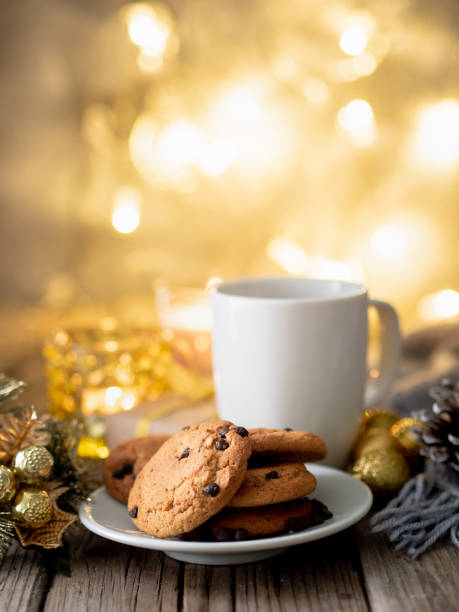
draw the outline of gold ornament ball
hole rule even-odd
[[[413,434],[411,429],[414,427],[426,427],[422,422],[410,417],[406,417],[399,420],[392,426],[390,431],[391,435],[395,437],[401,446],[408,452],[420,453],[421,444]]]
[[[411,474],[409,466],[403,455],[398,451],[392,448],[386,448],[372,451],[357,460],[353,467],[352,471],[353,475],[360,479],[368,485],[377,496],[388,496],[397,493],[402,486],[407,482]]]
[[[381,409],[375,410],[366,410],[362,418],[361,427],[361,431],[366,431],[374,428],[387,430],[388,431],[395,422],[399,420],[399,416],[394,413],[387,410]]]
[[[13,519],[25,527],[35,528],[40,527],[50,520],[52,513],[52,504],[46,491],[33,488],[29,488],[21,491],[15,498],[11,511]]]
[[[14,497],[16,490],[16,480],[13,471],[4,465],[0,465],[0,503],[8,502]]]
[[[37,483],[41,480],[48,478],[52,472],[54,461],[52,454],[43,446],[32,446],[20,450],[15,456],[13,460],[12,467],[17,477],[21,480],[31,484]]]

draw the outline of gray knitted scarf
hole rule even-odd
[[[390,540],[396,544],[395,550],[405,550],[412,559],[416,558],[424,552],[448,531],[453,544],[459,549],[459,473],[439,463],[431,461],[427,466],[425,472],[416,476],[407,482],[400,491],[398,496],[390,501],[385,508],[372,517],[370,524],[371,532],[386,532]]]

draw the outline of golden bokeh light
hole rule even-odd
[[[162,19],[156,8],[152,5],[145,3],[130,4],[126,11],[125,17],[129,35],[133,43],[142,49],[143,53],[149,57],[154,58],[160,56],[164,53],[170,33],[170,28],[164,17]],[[161,6],[163,14],[165,9]]]
[[[118,189],[114,197],[112,217],[112,225],[119,233],[126,234],[134,232],[137,228],[140,222],[140,209],[141,199],[137,188],[125,186]]]
[[[417,129],[413,144],[415,158],[426,167],[436,169],[450,169],[459,163],[459,100],[447,99],[423,109],[419,115]]]
[[[418,310],[421,320],[428,322],[437,321],[443,319],[452,319],[459,316],[459,294],[457,291],[450,289],[446,289],[435,293],[429,294],[421,299],[419,303]]]
[[[372,253],[386,260],[400,260],[406,254],[409,244],[409,237],[403,227],[392,224],[386,224],[379,227],[372,233],[370,241]]]
[[[350,102],[339,111],[337,118],[338,123],[349,139],[356,146],[365,148],[373,144],[376,135],[375,130],[374,114],[372,108],[368,102],[362,99],[355,99]]]
[[[344,53],[353,56],[359,55],[365,51],[368,41],[368,35],[362,23],[356,23],[345,29],[340,38],[340,46]]]

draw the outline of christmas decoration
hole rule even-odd
[[[413,432],[422,446],[420,450],[422,455],[436,462],[442,463],[459,472],[459,388],[448,379],[444,379],[439,387],[434,387],[431,391],[431,397],[435,400],[430,410],[423,411],[417,415],[424,427],[415,427]]]
[[[405,483],[409,479],[411,474],[409,466],[406,460],[400,452],[393,448],[383,448],[370,451],[355,462],[352,469],[352,474],[367,484],[376,496],[383,497],[392,495],[397,492]]]
[[[354,446],[352,457],[353,461],[350,471],[356,477],[364,481],[372,490],[376,497],[385,497],[393,495],[402,487],[419,465],[419,454],[413,453],[409,443],[408,425],[405,419],[400,420],[395,413],[385,410],[374,410],[365,412],[362,418],[361,432]]]
[[[432,388],[430,394],[434,401],[431,409],[414,414],[415,419],[420,419],[422,426],[409,424],[405,418],[401,420],[399,429],[395,424],[391,429],[396,437],[401,431],[401,437],[408,441],[408,448],[413,452],[412,434],[416,436],[421,445],[420,454],[428,458],[425,470],[404,484],[398,495],[388,503],[386,507],[372,518],[370,523],[373,532],[386,532],[392,542],[396,543],[396,549],[404,549],[413,558],[418,557],[444,535],[449,532],[452,544],[459,548],[459,479],[458,460],[459,424],[458,385],[449,380],[443,380],[440,385]],[[411,428],[408,435],[403,431],[408,424]]]
[[[31,446],[19,451],[14,457],[12,463],[12,468],[19,479],[26,483],[33,484],[49,477],[52,471],[54,463],[53,457],[49,451],[44,447],[36,446]]]
[[[77,519],[75,512],[78,503],[97,485],[87,463],[77,457],[77,450],[81,433],[81,424],[76,421],[54,421],[46,415],[39,417],[34,408],[24,407],[5,408],[5,404],[13,399],[24,385],[18,381],[0,375],[0,560],[6,552],[13,537],[24,546],[34,545],[44,549],[61,548],[63,532]],[[6,385],[4,390],[1,381]]]
[[[3,465],[0,465],[0,504],[5,502],[9,502],[14,496],[16,492],[16,483],[15,476],[12,470]]]
[[[11,514],[13,519],[27,527],[35,528],[40,527],[49,521],[51,517],[51,502],[46,491],[33,488],[22,489],[15,499],[11,509]]]

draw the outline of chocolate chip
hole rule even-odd
[[[239,426],[240,427],[236,427],[236,433],[242,437],[247,437],[249,434],[246,428]]]
[[[288,519],[288,529],[294,531],[300,531],[310,526],[311,525],[311,521],[309,516],[302,516],[298,517],[292,517]]]
[[[279,477],[279,475],[277,471],[276,470],[272,470],[265,475],[265,479],[278,479]]]
[[[321,502],[318,500],[314,499],[310,501],[312,505],[314,510],[314,513],[325,520],[329,519],[333,516],[332,512]]]
[[[219,427],[218,433],[221,437],[225,437],[225,436],[229,431],[230,430],[228,426],[224,426],[220,428]]]
[[[122,469],[125,475],[128,475],[132,473],[133,471],[133,464],[129,462],[125,462],[122,467]]]
[[[229,446],[229,444],[225,439],[221,438],[215,443],[215,448],[218,450],[222,451],[228,448]]]
[[[187,425],[183,427],[182,428],[181,430],[183,431],[189,429],[190,427],[191,426]]]
[[[239,528],[235,530],[234,535],[234,540],[237,541],[241,541],[249,539],[249,534],[247,530],[243,528]]]
[[[188,458],[188,457],[190,453],[190,448],[185,448],[187,449],[184,449],[180,457],[180,459],[183,459]]]
[[[219,541],[231,541],[235,538],[235,533],[232,529],[228,528],[220,528],[215,534],[215,538]]]
[[[123,478],[125,474],[122,468],[113,471],[112,476],[117,479],[121,479]]]
[[[132,518],[136,518],[138,514],[138,507],[136,506],[134,507],[128,511],[129,516]]]
[[[294,429],[287,427],[283,429],[285,430],[283,431],[288,431],[286,432],[290,431],[294,431],[292,430]]]
[[[214,497],[219,494],[220,489],[219,485],[215,483],[211,483],[206,486],[204,490],[204,493],[209,496]]]

